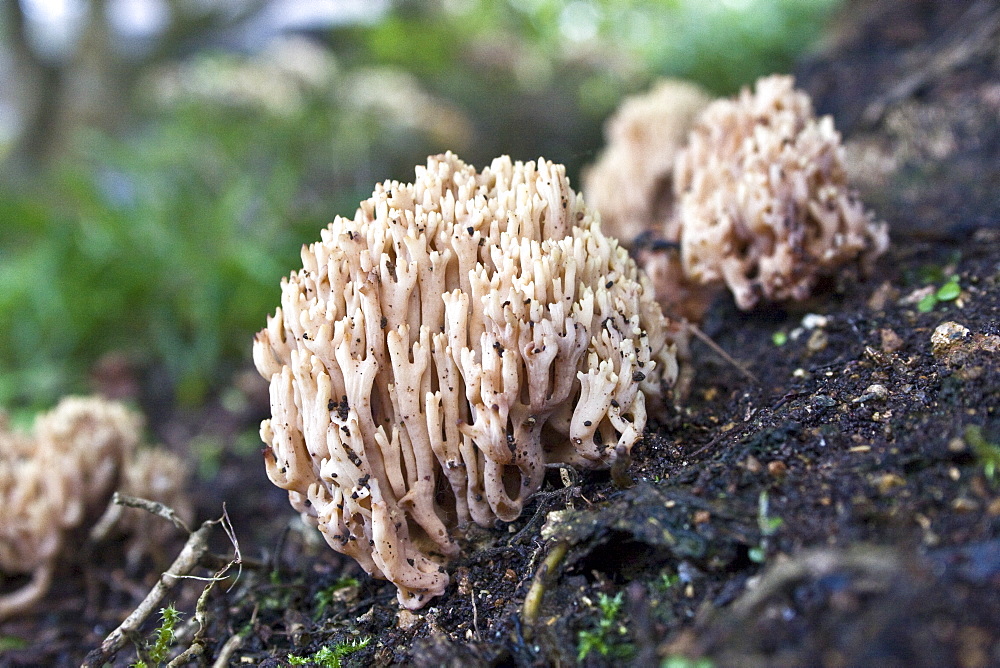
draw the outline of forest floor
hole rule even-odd
[[[288,665],[291,657],[327,665],[406,665],[864,666],[1000,666],[1000,82],[1000,12],[989,2],[856,2],[824,52],[799,68],[799,84],[814,94],[820,113],[833,113],[858,159],[861,195],[890,226],[893,245],[871,276],[832,279],[807,303],[740,313],[727,299],[717,302],[702,328],[754,375],[753,380],[700,344],[695,347],[696,379],[684,406],[660,414],[633,453],[630,487],[606,474],[554,471],[519,520],[495,529],[469,532],[446,593],[416,614],[398,608],[393,585],[370,579],[300,524],[255,457],[226,456],[217,477],[195,490],[202,516],[219,516],[224,500],[244,561],[206,595],[201,634],[194,608],[206,582],[187,580],[164,597],[185,614],[174,645],[179,649],[201,639],[204,665]],[[111,551],[96,554],[84,572],[66,572],[38,614],[0,626],[0,666],[77,665],[134,609],[163,569],[136,574]],[[220,527],[212,536],[211,551],[228,556],[233,548]],[[135,645],[131,641],[108,663],[125,666],[135,660]],[[155,613],[136,636],[142,645],[156,626]]]

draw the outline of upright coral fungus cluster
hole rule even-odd
[[[500,157],[480,173],[450,153],[430,158],[412,184],[382,183],[351,219],[338,216],[302,254],[303,268],[282,283],[282,304],[254,342],[256,368],[270,383],[272,418],[261,424],[269,478],[289,493],[291,504],[319,527],[331,547],[356,559],[369,573],[395,583],[401,605],[415,610],[443,591],[450,580],[442,566],[458,552],[452,529],[473,522],[484,526],[518,517],[526,500],[540,488],[548,462],[603,469],[631,450],[646,422],[645,394],[657,394],[676,377],[676,364],[659,307],[626,251],[601,233],[595,218],[568,184],[563,167],[546,161],[523,163]]]
[[[753,92],[746,88],[736,98],[715,100],[699,114],[681,150],[673,140],[642,148],[643,155],[652,151],[672,157],[672,207],[648,228],[666,243],[658,252],[640,251],[639,261],[655,284],[658,299],[668,313],[698,321],[718,288],[728,286],[741,310],[751,308],[761,300],[777,301],[804,299],[820,275],[827,274],[856,259],[869,262],[887,249],[887,226],[877,222],[852,193],[847,182],[843,148],[831,117],[816,118],[808,95],[795,89],[792,77],[776,75],[759,80]],[[675,112],[669,104],[660,105],[660,115],[669,116]]]
[[[122,464],[131,457],[141,434],[141,419],[120,405],[97,398],[70,397],[63,400],[56,409],[37,418],[31,435],[15,431],[0,423],[0,572],[11,574],[32,574],[32,581],[22,589],[0,597],[0,619],[16,614],[31,606],[48,589],[57,559],[69,532],[101,513],[117,483]]]
[[[717,100],[702,114],[675,165],[674,186],[678,199],[679,238],[685,275],[698,284],[726,283],[740,308],[749,309],[762,298],[772,301],[806,298],[818,276],[862,255],[875,256],[884,252],[888,242],[886,225],[877,223],[848,189],[843,148],[831,117],[815,118],[808,94],[795,90],[792,77],[775,75],[758,81],[754,94],[745,88],[736,100]]]

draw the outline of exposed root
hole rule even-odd
[[[569,545],[568,541],[561,541],[554,544],[536,572],[525,598],[522,610],[522,619],[529,634],[532,626],[537,620],[545,590],[551,579],[551,575],[558,568],[568,551]]]

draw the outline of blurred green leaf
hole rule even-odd
[[[917,305],[917,310],[922,313],[926,313],[932,311],[939,301],[935,293],[930,293],[921,298]]]
[[[958,282],[958,276],[952,276],[950,280],[939,288],[936,293],[937,300],[942,301],[950,301],[956,299],[961,293],[961,288]]]

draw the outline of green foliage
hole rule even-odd
[[[314,601],[316,609],[314,616],[316,619],[320,619],[332,605],[335,599],[336,593],[345,589],[358,587],[360,583],[357,578],[349,577],[342,577],[329,586],[316,592],[314,596]]]
[[[957,275],[951,277],[949,281],[943,285],[936,291],[935,295],[938,301],[950,301],[955,299],[961,294],[961,288],[958,282],[959,278]]]
[[[0,651],[17,650],[28,648],[28,642],[24,639],[13,636],[0,636]]]
[[[773,517],[769,515],[769,496],[767,490],[762,490],[759,495],[758,502],[758,524],[761,531],[764,536],[771,536],[783,525],[783,520],[779,517]]]
[[[174,639],[176,625],[180,620],[182,616],[172,604],[161,610],[161,624],[154,632],[151,640],[146,649],[149,663],[141,658],[132,664],[133,668],[150,668],[150,666],[159,666],[165,663],[169,655],[170,648]]]
[[[961,293],[961,288],[958,275],[951,275],[948,280],[933,292],[927,294],[917,303],[917,310],[922,313],[930,312],[936,307],[939,302],[951,301],[957,299]]]
[[[601,125],[625,95],[643,91],[656,77],[669,76],[695,80],[714,92],[727,95],[767,73],[789,71],[795,57],[817,38],[825,17],[841,0],[770,0],[711,2],[696,0],[580,0],[570,3],[559,0],[462,0],[458,2],[423,2],[404,0],[394,3],[387,17],[370,25],[337,30],[336,38],[346,61],[353,65],[373,60],[402,67],[417,75],[426,88],[460,105],[476,128],[476,140],[463,155],[476,165],[504,152],[525,160],[541,155],[565,164],[574,182],[582,165],[593,160],[595,148],[601,144]]]
[[[671,589],[679,583],[680,577],[678,573],[663,572],[655,583],[658,589],[665,592]]]
[[[964,432],[964,438],[966,442],[972,449],[983,468],[984,475],[992,483],[996,481],[997,473],[1000,468],[1000,445],[987,441],[978,425],[968,425]]]
[[[531,0],[430,2],[400,0],[374,22],[332,30],[326,44],[271,46],[257,54],[197,53],[181,63],[162,63],[167,75],[144,71],[123,137],[87,132],[67,143],[54,172],[35,175],[32,190],[0,179],[0,387],[0,404],[8,408],[49,406],[62,394],[87,390],[87,373],[104,354],[121,352],[139,368],[165,380],[179,403],[192,405],[225,386],[233,370],[248,361],[251,338],[278,303],[280,277],[299,265],[297,250],[336,214],[351,214],[376,181],[409,178],[427,154],[451,148],[478,166],[505,152],[519,159],[546,157],[566,164],[575,183],[581,166],[594,160],[603,122],[625,95],[643,90],[659,75],[689,77],[720,93],[729,93],[761,74],[783,70],[818,34],[824,17],[839,0],[729,0],[717,4],[686,0]]]
[[[582,630],[578,632],[578,648],[577,660],[581,661],[592,652],[596,651],[603,656],[611,656],[615,658],[625,658],[631,655],[633,648],[631,644],[622,643],[621,639],[627,635],[627,628],[618,621],[622,605],[622,593],[620,592],[612,598],[603,593],[598,594],[598,609],[601,615],[597,620],[597,628],[592,630]]]
[[[332,646],[326,646],[307,657],[299,657],[289,654],[287,658],[290,665],[305,665],[314,664],[323,668],[339,668],[342,664],[342,659],[370,645],[371,637],[361,640],[348,640],[340,642]]]
[[[705,657],[694,659],[678,655],[674,655],[666,658],[660,663],[660,668],[713,668],[715,664],[711,659]]]
[[[765,560],[767,549],[767,539],[775,534],[782,525],[784,521],[779,517],[774,517],[769,514],[769,496],[767,490],[762,490],[759,495],[758,500],[758,513],[757,522],[762,536],[760,545],[749,550],[749,558],[756,563],[761,563]]]
[[[250,340],[279,302],[279,279],[299,264],[298,253],[336,213],[350,215],[377,180],[390,175],[390,161],[373,155],[394,154],[411,166],[429,150],[424,140],[403,141],[416,131],[383,128],[375,110],[337,107],[329,100],[334,83],[305,91],[294,108],[276,111],[197,96],[175,100],[165,113],[153,115],[142,130],[122,139],[91,133],[78,138],[40,192],[16,193],[0,189],[0,229],[6,241],[0,252],[0,311],[6,326],[0,330],[0,405],[47,406],[63,393],[86,390],[86,372],[106,352],[123,353],[138,366],[165,375],[179,402],[190,406],[224,385],[233,369],[249,359]],[[215,68],[237,67],[230,56],[201,57]],[[361,186],[356,173],[372,173]],[[195,68],[192,78],[209,76]]]
[[[837,0],[760,0],[705,3],[698,0],[580,0],[571,4],[558,0],[468,0],[452,3],[421,3],[412,0],[395,3],[390,16],[368,27],[352,31],[370,57],[404,66],[419,74],[436,76],[455,66],[476,45],[499,47],[493,52],[500,57],[512,56],[499,48],[501,44],[518,48],[521,67],[536,57],[560,64],[593,54],[602,54],[602,67],[620,76],[634,75],[637,71],[688,78],[700,82],[718,93],[729,93],[760,75],[789,69],[794,57],[815,40],[824,17],[839,4]],[[530,83],[531,71],[519,75]]]
[[[0,276],[1,311],[16,325],[0,334],[0,367],[14,372],[0,381],[0,401],[22,400],[49,401],[60,392],[79,389],[88,366],[105,353],[119,350],[141,364],[165,369],[181,402],[194,403],[219,382],[226,365],[245,357],[249,339],[276,303],[278,279],[294,261],[298,238],[284,223],[292,204],[293,180],[282,177],[280,164],[264,175],[243,171],[238,157],[189,127],[157,127],[152,134],[124,142],[93,136],[83,141],[77,161],[67,164],[56,178],[52,203],[34,244],[19,250]]]
[[[293,602],[293,598],[302,585],[301,581],[286,583],[282,581],[281,573],[276,568],[268,572],[268,584],[262,584],[254,589],[261,609],[268,610],[279,610],[288,608]]]

